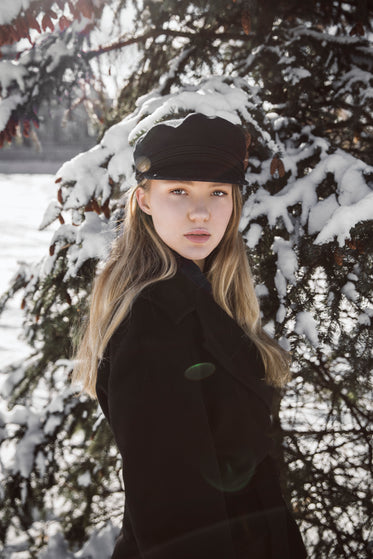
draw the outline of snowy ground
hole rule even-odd
[[[18,261],[37,262],[48,252],[49,243],[53,230],[58,226],[54,224],[43,231],[39,231],[38,227],[41,222],[44,212],[50,200],[56,198],[56,187],[53,174],[0,174],[0,191],[1,195],[0,216],[0,295],[6,290],[12,277],[16,273],[18,266]],[[9,302],[4,312],[0,317],[0,370],[6,365],[25,356],[29,353],[29,347],[18,338],[21,333],[23,314],[20,308],[21,296],[19,295]]]

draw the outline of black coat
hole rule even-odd
[[[182,258],[178,272],[172,279],[161,281],[143,290],[134,303],[132,310],[111,338],[98,373],[97,392],[100,405],[109,422],[122,457],[125,492],[125,508],[122,531],[111,559],[304,559],[306,554],[298,529],[282,498],[277,476],[270,455],[272,448],[270,412],[273,390],[263,380],[264,370],[259,352],[237,324],[217,304],[201,283],[207,281],[194,263]]]

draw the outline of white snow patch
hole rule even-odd
[[[89,471],[86,471],[78,476],[77,481],[77,482],[79,486],[88,487],[92,482],[91,475]]]
[[[255,292],[258,297],[266,296],[269,295],[269,291],[266,285],[262,283],[261,284],[257,284],[255,287]]]
[[[31,0],[2,0],[0,8],[0,25],[5,25],[11,23],[13,19],[15,19],[22,10],[26,10],[30,7]]]
[[[357,301],[359,297],[358,293],[356,290],[355,284],[353,282],[349,281],[342,287],[341,291],[349,300],[353,301]]]
[[[365,220],[373,220],[373,193],[371,190],[369,194],[356,203],[348,206],[342,206],[335,210],[331,218],[319,233],[315,240],[315,244],[321,244],[329,242],[333,240],[336,235],[339,246],[344,246],[345,239],[349,238],[351,229],[358,223]]]
[[[320,231],[325,226],[327,222],[331,217],[336,209],[340,207],[335,194],[331,194],[329,197],[316,203],[311,209],[310,211],[308,223],[308,233],[312,235],[313,234]]]
[[[273,252],[277,254],[277,262],[278,270],[286,280],[295,285],[296,281],[295,274],[298,268],[297,257],[293,249],[293,245],[292,241],[287,241],[280,237],[276,237],[273,243],[272,248]]]
[[[316,322],[311,313],[307,311],[303,311],[298,313],[297,312],[295,328],[294,329],[297,334],[306,336],[313,346],[317,347],[319,343]]]
[[[250,227],[249,229],[243,237],[246,241],[246,245],[247,244],[249,248],[253,249],[257,244],[258,243],[263,231],[263,227],[257,223],[253,223]]]
[[[0,99],[0,132],[4,130],[10,118],[12,112],[17,106],[25,101],[25,97],[21,96],[22,95],[16,93],[4,99]]]
[[[2,90],[2,97],[5,97],[8,88],[13,82],[17,83],[20,90],[24,93],[24,78],[27,74],[26,68],[21,64],[10,61],[0,61],[0,83]]]

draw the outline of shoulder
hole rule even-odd
[[[142,289],[134,299],[128,313],[112,336],[111,342],[114,343],[119,339],[130,336],[153,334],[160,328],[172,327],[180,324],[187,315],[192,313],[196,308],[196,299],[195,290],[198,289],[191,280],[185,276],[182,272],[178,271],[173,277],[163,280],[156,281]]]

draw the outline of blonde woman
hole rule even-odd
[[[123,460],[125,503],[123,526],[111,559],[302,559],[307,556],[298,529],[282,498],[272,456],[271,404],[274,391],[289,379],[288,354],[261,329],[259,308],[243,242],[238,230],[242,204],[241,189],[245,183],[244,162],[246,154],[245,136],[239,127],[222,118],[193,113],[178,121],[169,121],[153,126],[136,144],[134,154],[138,184],[129,192],[122,231],[116,240],[109,258],[94,283],[89,320],[78,351],[74,380],[82,382],[86,391],[97,399],[110,425]]]

